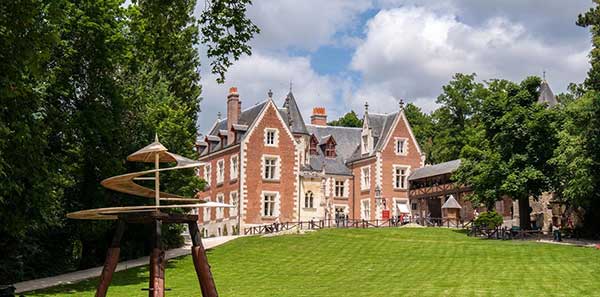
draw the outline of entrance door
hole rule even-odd
[[[431,198],[433,199],[428,199],[428,209],[430,214],[430,218],[433,219],[438,219],[442,217],[441,208],[441,202],[440,198]]]
[[[341,226],[345,226],[346,221],[345,218],[345,207],[343,206],[336,206],[335,209],[335,218],[336,226],[340,227]]]

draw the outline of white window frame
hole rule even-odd
[[[400,137],[395,137],[394,146],[394,150],[396,155],[402,156],[406,156],[408,153],[408,138]],[[402,146],[398,145],[402,142]]]
[[[346,181],[342,180],[335,180],[334,185],[334,193],[335,197],[346,197]],[[338,192],[339,188],[341,188],[341,193]]]
[[[275,218],[279,216],[279,192],[267,191],[262,191],[261,196],[261,211],[260,213],[262,218]],[[266,211],[265,207],[266,203],[265,199],[267,195],[274,197],[274,201],[272,201],[273,205],[272,204],[273,209],[268,213],[264,212]]]
[[[410,174],[410,166],[408,165],[393,165],[392,180],[393,189],[404,190],[408,189],[408,178]],[[397,183],[398,179],[398,177],[402,178],[402,176],[404,180],[404,184],[403,186],[401,181],[400,184]],[[399,175],[397,171],[404,169],[405,171],[404,175]]]
[[[281,163],[280,156],[274,155],[263,155],[262,158],[261,175],[263,180],[270,181],[279,181],[280,177],[281,167],[280,169]],[[275,160],[274,169],[274,170],[271,175],[273,177],[268,177],[266,176],[267,172],[267,168],[266,166],[267,160]]]
[[[217,184],[219,185],[224,183],[225,171],[225,161],[224,159],[220,159],[216,162],[217,168],[217,174],[216,178],[217,180]]]
[[[313,192],[309,190],[304,193],[304,208],[311,209],[315,208],[314,205],[315,197]],[[310,193],[310,197],[309,195]]]
[[[236,155],[234,155],[230,157],[230,180],[235,180],[238,178],[239,170],[239,157]]]
[[[210,213],[211,208],[209,207],[203,207],[203,221],[207,222],[211,220],[211,211]],[[207,202],[208,202],[212,199],[209,197],[207,197],[203,199]]]
[[[223,219],[224,215],[224,208],[222,207],[217,207],[215,213],[216,211],[216,219]],[[216,197],[216,202],[219,203],[224,203],[224,194],[222,193],[218,193]]]
[[[366,198],[368,199],[363,199],[362,198],[360,208],[361,206],[361,219],[366,220],[370,220],[370,214],[371,216],[370,207],[370,199]]]
[[[278,136],[279,132],[278,129],[272,128],[265,128],[264,133],[264,145],[270,147],[277,147],[279,138]],[[273,138],[271,143],[269,140],[269,134],[272,133],[273,133]]]
[[[371,185],[371,169],[370,165],[368,166],[364,166],[360,168],[361,172],[361,190],[369,190]],[[365,172],[366,170],[366,174]]]
[[[239,195],[237,191],[233,191],[228,195],[230,196],[229,201],[230,204],[234,206],[234,207],[230,209],[229,215],[230,217],[234,217],[238,215],[239,199]],[[233,210],[233,214],[232,216],[232,212]]]
[[[210,187],[211,183],[211,171],[212,167],[210,163],[204,166],[204,179],[206,182],[206,187]]]

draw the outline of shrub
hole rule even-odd
[[[490,211],[486,212],[483,212],[475,219],[474,224],[477,226],[492,229],[502,225],[503,221],[503,217],[495,211]]]

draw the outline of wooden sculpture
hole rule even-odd
[[[150,254],[149,273],[149,297],[164,297],[165,287],[165,278],[164,271],[166,262],[164,249],[161,244],[161,227],[163,223],[187,223],[193,245],[191,252],[200,286],[202,296],[207,297],[218,296],[202,242],[197,223],[198,215],[171,213],[167,212],[174,208],[192,209],[207,207],[233,207],[226,204],[205,201],[193,198],[188,198],[173,194],[160,192],[160,173],[165,171],[198,167],[203,163],[171,153],[160,143],[157,136],[154,142],[127,157],[127,161],[154,163],[155,169],[125,174],[108,178],[100,183],[105,187],[115,191],[154,199],[154,205],[114,207],[83,210],[67,214],[67,218],[79,219],[117,220],[117,228],[108,251],[95,296],[100,297],[106,296],[114,272],[118,263],[120,251],[120,243],[127,223],[152,224],[152,250]],[[135,180],[154,180],[154,189],[147,188],[136,183]],[[177,163],[174,167],[160,168],[160,163]],[[179,204],[161,205],[161,202],[175,202]]]

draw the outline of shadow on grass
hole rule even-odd
[[[117,272],[114,273],[110,286],[111,287],[131,286],[132,285],[139,284],[139,291],[143,288],[148,288],[149,284],[149,272],[148,265],[145,266],[137,267]],[[63,293],[92,292],[95,292],[99,281],[99,275],[96,277],[80,281],[72,284],[65,284],[53,287],[35,291],[22,293],[26,296],[33,295],[39,295]],[[168,259],[165,270],[170,269],[175,267],[175,263],[171,260],[179,259],[181,258]]]

